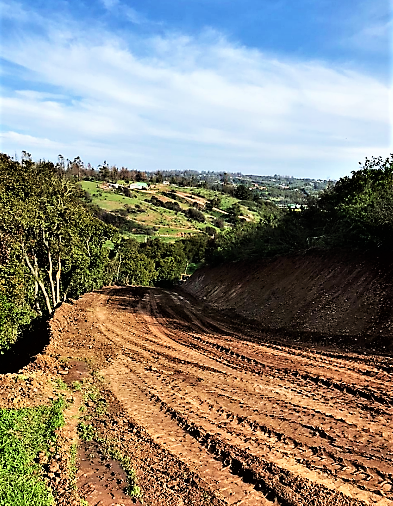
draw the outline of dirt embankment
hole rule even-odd
[[[229,311],[250,319],[259,321],[265,329],[284,331],[327,344],[355,345],[381,351],[391,352],[393,348],[393,263],[390,259],[372,254],[362,255],[353,253],[312,251],[302,254],[250,262],[238,262],[215,267],[206,267],[197,271],[183,287],[187,292],[219,309]]]

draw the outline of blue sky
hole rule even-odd
[[[175,169],[222,170],[259,174],[286,174],[297,176],[334,179],[350,173],[367,156],[387,155],[392,149],[390,118],[392,114],[391,88],[392,16],[389,0],[158,0],[24,1],[0,0],[2,24],[1,56],[1,150],[12,155],[24,149],[32,153],[33,158],[57,159],[58,154],[71,159],[77,156],[95,165],[103,162],[142,170]]]

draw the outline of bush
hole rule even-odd
[[[200,211],[192,207],[190,207],[185,211],[185,215],[189,218],[199,222],[201,223],[205,222],[205,215]]]

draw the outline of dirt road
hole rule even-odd
[[[128,451],[145,495],[145,504],[159,505],[204,504],[255,506],[272,504],[291,505],[393,505],[393,362],[392,358],[315,350],[275,343],[269,335],[261,333],[257,326],[215,313],[184,294],[154,288],[112,288],[85,295],[72,305],[64,304],[56,313],[51,325],[57,351],[62,356],[84,359],[105,378],[107,389],[118,414],[117,432],[129,442]],[[129,426],[140,435],[134,439],[128,434]]]

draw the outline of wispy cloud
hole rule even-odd
[[[347,35],[341,40],[341,44],[346,46],[350,45],[362,51],[369,53],[377,53],[385,55],[391,54],[392,48],[392,42],[393,14],[391,2],[384,0],[374,0],[371,2],[367,0],[360,0],[352,15],[347,19],[340,21],[347,26]]]
[[[43,35],[31,32],[3,43],[2,57],[26,69],[29,80],[3,92],[2,115],[5,128],[2,137],[3,149],[11,153],[18,149],[25,149],[40,157],[54,157],[60,152],[70,158],[78,155],[94,163],[107,159],[113,163],[135,165],[146,169],[193,168],[203,170],[240,170],[244,172],[279,172],[336,177],[353,169],[366,156],[384,154],[389,144],[388,88],[373,77],[351,70],[339,69],[317,61],[295,61],[274,58],[261,52],[228,42],[223,35],[210,30],[197,37],[174,34],[159,37],[120,39],[112,32],[76,29],[70,38],[61,38],[52,27]]]
[[[101,0],[102,3],[106,10],[110,12],[111,14],[125,19],[133,24],[138,25],[142,25],[147,24],[152,25],[157,23],[150,20],[136,9],[119,0]]]
[[[101,0],[102,3],[107,10],[110,10],[119,5],[119,0]]]
[[[386,53],[392,50],[392,40],[393,20],[373,22],[358,31],[346,40],[346,43],[349,43],[363,50],[363,51],[372,52]]]

